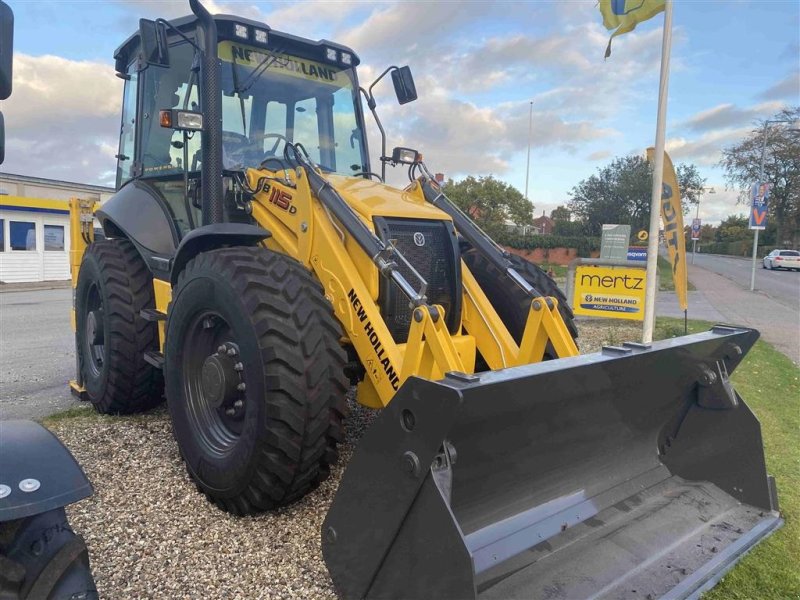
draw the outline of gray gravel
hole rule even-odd
[[[87,411],[86,415],[47,423],[77,457],[95,487],[94,496],[67,509],[73,528],[85,537],[101,598],[125,599],[152,598],[293,598],[311,599],[336,598],[320,552],[320,528],[355,443],[377,413],[352,403],[339,465],[332,470],[332,477],[300,502],[278,511],[247,518],[235,518],[210,505],[191,483],[173,438],[168,413],[163,406],[147,414],[128,417],[101,417]],[[582,351],[595,351],[604,343],[619,343],[639,337],[639,323],[581,322],[580,326]]]

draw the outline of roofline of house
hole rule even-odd
[[[8,173],[5,172],[0,175],[0,181],[5,181],[17,183],[24,183],[50,185],[56,185],[62,187],[70,187],[106,193],[115,193],[115,188],[69,181],[51,179]]]

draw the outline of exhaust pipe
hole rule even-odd
[[[197,16],[202,34],[198,36],[199,44],[203,51],[201,60],[202,106],[204,121],[201,146],[203,159],[201,168],[202,220],[203,225],[223,222],[222,131],[221,83],[217,44],[218,40],[216,22],[206,8],[197,0],[190,0],[190,9]]]

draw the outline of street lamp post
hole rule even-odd
[[[532,130],[532,117],[533,101],[530,101],[529,120],[528,143],[527,155],[526,170],[525,193],[525,199],[528,200],[529,199],[528,192],[529,176],[530,164],[531,142]]]
[[[791,123],[794,125],[788,129],[792,132],[798,132],[798,121],[787,119],[772,119],[764,121],[764,126],[762,134],[762,145],[760,157],[759,178],[758,185],[764,184],[765,168],[765,158],[769,128],[770,123]],[[750,290],[751,292],[755,290],[755,283],[759,229],[755,229],[754,232],[752,256]]]

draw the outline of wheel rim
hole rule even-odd
[[[90,375],[96,378],[100,376],[105,364],[106,353],[105,344],[105,320],[101,293],[96,284],[92,284],[88,289],[84,325],[84,354],[86,358],[85,363],[89,370]]]
[[[247,410],[245,373],[238,346],[228,323],[218,312],[208,310],[197,314],[189,324],[183,348],[183,385],[189,423],[196,439],[207,453],[218,456],[226,455],[234,448],[240,438]]]

